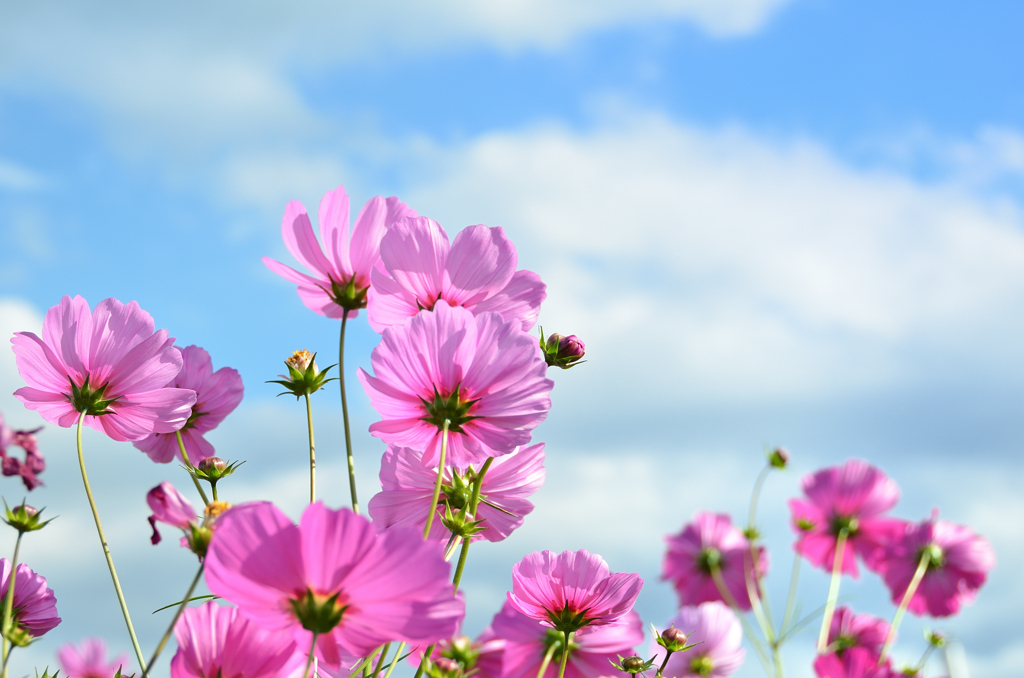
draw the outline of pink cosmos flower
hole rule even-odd
[[[477,661],[483,678],[533,678],[537,676],[546,653],[553,644],[558,644],[543,677],[554,678],[558,675],[563,639],[562,633],[539,621],[520,613],[507,601],[489,626],[489,633],[505,642],[496,652],[501,662]],[[566,678],[598,678],[602,676],[622,676],[627,675],[614,669],[611,662],[617,661],[618,655],[629,656],[637,645],[643,641],[643,629],[639,615],[634,611],[629,611],[616,623],[595,628],[587,633],[575,633],[570,636],[570,652],[565,671]],[[500,672],[494,673],[497,666],[501,667]]]
[[[889,630],[889,623],[884,620],[866,614],[862,615],[855,614],[848,608],[844,606],[836,608],[831,624],[828,639],[829,648],[834,649],[836,653],[841,654],[855,647],[863,648],[873,654],[877,661]]]
[[[192,345],[181,349],[183,364],[181,372],[167,385],[174,388],[189,389],[196,392],[196,402],[186,423],[180,430],[190,462],[195,465],[204,459],[215,455],[215,449],[202,435],[219,425],[239,404],[243,397],[244,389],[240,375],[235,369],[223,367],[214,372],[211,359],[207,351],[197,346]],[[176,457],[184,462],[174,433],[154,433],[134,443],[135,447],[143,451],[156,463],[168,463]]]
[[[36,476],[46,469],[45,458],[38,452],[38,444],[35,434],[42,429],[26,430],[13,430],[4,425],[2,414],[0,414],[0,467],[4,476],[20,476],[26,488],[29,492],[44,483]],[[22,447],[26,456],[23,461],[11,455],[9,449],[14,446]]]
[[[860,647],[854,647],[840,656],[833,654],[823,654],[818,656],[813,665],[817,678],[896,678],[903,675],[892,670],[888,659],[881,665],[877,665],[878,655]]]
[[[830,572],[833,567],[838,536],[844,528],[848,534],[842,558],[842,572],[858,578],[859,573],[854,554],[860,554],[869,569],[879,571],[880,561],[886,543],[898,534],[903,522],[883,515],[895,505],[899,497],[898,486],[880,470],[859,459],[851,459],[841,466],[826,468],[803,478],[802,485],[808,500],[791,499],[789,503],[792,513],[792,527],[799,537],[793,548],[815,566]]]
[[[304,666],[304,658],[295,641],[259,627],[242,616],[237,609],[219,606],[212,600],[198,607],[186,609],[175,626],[175,633],[178,649],[171,662],[171,678],[273,678],[290,675]]]
[[[381,342],[370,355],[375,377],[360,368],[357,375],[383,420],[370,425],[371,434],[389,443],[424,450],[423,464],[437,465],[440,454],[443,420],[450,420],[447,463],[459,468],[483,462],[487,457],[505,455],[530,441],[531,432],[547,415],[553,382],[545,377],[546,367],[536,339],[494,313],[473,314],[464,308],[440,304],[431,312],[422,312],[401,325],[385,329]]]
[[[680,598],[681,605],[695,605],[710,601],[722,601],[723,597],[712,575],[714,569],[719,568],[727,591],[731,594],[740,609],[748,610],[752,607],[747,588],[747,576],[753,581],[754,574],[749,542],[742,532],[732,524],[729,515],[699,512],[693,522],[686,524],[678,535],[667,537],[668,549],[663,561],[662,579],[671,580]],[[764,577],[768,569],[768,553],[763,547],[758,547],[757,574]]]
[[[722,602],[713,601],[694,606],[683,606],[669,625],[687,633],[687,644],[699,643],[693,649],[672,653],[663,675],[679,678],[723,678],[732,674],[742,665],[746,651],[741,647],[743,636],[740,621],[734,612]],[[666,649],[652,641],[650,653],[656,656],[656,666],[660,666]]]
[[[379,250],[381,238],[393,222],[408,216],[415,216],[415,212],[395,197],[385,198],[378,196],[368,201],[357,216],[350,240],[348,231],[349,217],[349,200],[343,186],[325,194],[319,207],[319,230],[324,249],[317,240],[305,207],[298,201],[288,202],[282,223],[282,234],[286,246],[291,253],[312,275],[303,273],[267,257],[263,257],[264,264],[277,274],[298,285],[297,291],[304,304],[318,314],[333,318],[356,317],[359,308],[365,308],[371,272],[380,262]]]
[[[157,544],[162,540],[155,523],[160,522],[188,531],[190,526],[196,523],[197,518],[195,510],[190,502],[168,481],[164,481],[149,491],[146,498],[147,503],[154,512],[148,519],[153,531],[151,538],[151,544]]]
[[[30,409],[36,410],[48,421],[66,428],[76,424],[80,412],[86,412],[84,423],[119,441],[139,440],[154,432],[169,433],[181,428],[187,421],[196,398],[193,390],[165,387],[180,371],[183,359],[165,330],[154,331],[154,320],[134,302],[124,304],[112,298],[101,301],[93,313],[83,298],[65,296],[58,305],[49,309],[45,317],[42,338],[28,332],[17,332],[11,340],[19,372],[29,385],[14,393]]]
[[[58,659],[67,678],[113,678],[120,667],[122,674],[131,674],[129,655],[123,653],[111,660],[107,660],[107,648],[105,642],[99,638],[90,638],[83,641],[81,645],[77,647],[69,643],[62,646],[58,652]]]
[[[14,617],[18,628],[22,629],[34,637],[38,637],[53,629],[62,621],[57,614],[55,593],[48,587],[45,578],[37,574],[24,563],[20,563],[16,569],[13,603]],[[11,570],[10,562],[5,558],[0,558],[0,569],[2,573],[0,580],[0,600],[5,600],[8,589]]]
[[[346,509],[331,511],[318,502],[306,508],[298,527],[269,502],[258,502],[236,506],[220,516],[206,556],[206,581],[211,592],[237,604],[241,613],[265,629],[291,634],[301,652],[309,652],[312,631],[317,633],[317,657],[329,667],[337,666],[347,657],[363,657],[382,643],[396,640],[423,646],[453,635],[464,614],[464,603],[454,592],[448,577],[450,568],[438,543],[425,541],[414,530],[397,528],[378,535],[369,520]]]
[[[389,327],[399,325],[423,309],[432,310],[440,300],[450,306],[463,306],[475,313],[496,312],[511,323],[518,323],[525,332],[535,325],[541,302],[546,298],[545,286],[538,275],[530,271],[516,271],[517,251],[501,227],[471,226],[458,233],[453,243],[438,223],[428,218],[405,218],[390,228],[381,241],[380,253],[383,270],[376,269],[371,273],[372,284],[368,314],[369,323],[378,333]]]
[[[535,552],[526,556],[513,567],[513,590],[506,595],[511,606],[523,614],[559,631],[574,631],[585,627],[606,625],[616,623],[631,610],[643,585],[643,579],[636,574],[622,573],[612,574],[604,559],[585,550],[563,552],[557,555],[549,551]]]
[[[971,603],[995,564],[995,554],[989,543],[966,527],[938,519],[936,514],[919,524],[907,524],[902,538],[891,543],[885,554],[882,575],[892,595],[893,602],[899,605],[923,557],[928,559],[927,569],[907,609],[915,614],[942,617],[955,614],[962,604]]]
[[[494,542],[503,540],[522,524],[524,518],[535,506],[525,498],[536,492],[544,482],[544,444],[540,443],[519,449],[511,454],[495,458],[482,481],[480,499],[475,519],[484,521],[478,526],[484,529],[473,536],[473,540],[484,539]],[[412,449],[389,445],[382,460],[380,476],[382,491],[370,499],[367,509],[376,527],[382,531],[396,525],[415,527],[422,533],[426,520],[426,508],[430,502],[437,476],[437,468],[424,465],[422,459],[423,453]],[[470,500],[471,487],[477,472],[471,468],[459,469],[446,465],[442,481],[442,494],[437,508],[438,518],[444,515],[446,502],[454,510],[463,510]],[[430,532],[430,539],[447,540],[451,534],[436,518]]]

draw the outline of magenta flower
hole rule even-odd
[[[931,518],[917,524],[907,524],[902,538],[891,543],[885,554],[882,575],[891,593],[893,602],[899,605],[922,559],[926,560],[927,569],[908,606],[908,610],[918,615],[928,614],[933,617],[943,617],[955,614],[962,604],[971,603],[995,564],[995,552],[984,538],[976,535],[967,527],[940,520],[934,513]]]
[[[4,425],[2,414],[0,414],[0,467],[4,476],[20,476],[28,492],[43,484],[37,475],[46,469],[45,458],[39,453],[37,440],[35,434],[42,429],[26,430],[13,430]],[[25,454],[24,462],[11,454],[9,449],[14,446],[21,447]]]
[[[477,664],[483,678],[535,678],[546,654],[553,644],[558,644],[543,677],[554,678],[558,675],[564,635],[549,626],[516,610],[510,602],[506,602],[485,633],[503,641],[503,646],[493,646],[497,661],[481,655]],[[575,633],[570,636],[570,652],[565,671],[565,678],[598,678],[602,676],[621,676],[626,675],[613,668],[611,662],[617,661],[617,655],[630,656],[634,647],[643,641],[643,629],[639,615],[634,611],[629,611],[616,623],[595,628],[586,633]]]
[[[535,552],[526,556],[513,567],[513,590],[506,595],[511,606],[523,614],[561,631],[574,631],[585,627],[613,624],[630,611],[643,585],[643,579],[636,574],[620,573],[612,574],[603,558],[584,550],[563,552],[557,555],[549,551]]]
[[[127,654],[120,654],[112,660],[107,660],[107,648],[105,642],[99,638],[90,638],[83,641],[81,645],[77,647],[69,643],[62,646],[58,652],[58,659],[67,678],[113,678],[120,667],[122,674],[130,675],[130,660]]]
[[[792,513],[792,527],[799,537],[793,548],[816,567],[832,571],[838,536],[843,529],[848,536],[842,557],[842,572],[858,578],[859,573],[854,554],[860,555],[869,569],[878,572],[885,545],[901,530],[902,521],[883,516],[898,502],[899,492],[897,485],[880,470],[861,460],[851,459],[841,466],[826,468],[803,478],[802,485],[808,500],[791,499],[789,503]]]
[[[242,401],[244,389],[240,375],[235,369],[223,367],[214,372],[211,359],[207,351],[197,346],[192,345],[181,349],[183,364],[181,371],[167,386],[195,391],[196,402],[186,423],[180,430],[190,462],[195,465],[204,459],[215,455],[215,449],[202,435],[219,425]],[[156,463],[168,463],[176,457],[184,463],[174,433],[154,433],[134,443],[135,447],[143,451]]]
[[[86,412],[84,423],[119,441],[138,440],[152,433],[170,433],[182,427],[187,421],[196,397],[192,390],[165,387],[180,371],[183,359],[165,330],[154,331],[154,320],[134,302],[124,304],[112,298],[101,301],[92,313],[83,297],[65,297],[58,304],[47,311],[41,339],[31,332],[19,332],[11,339],[19,372],[29,385],[14,392],[27,408],[36,410],[49,422],[68,428],[76,423],[80,412]]]
[[[24,563],[20,563],[16,569],[13,603],[14,619],[17,628],[23,630],[34,637],[39,637],[56,627],[62,620],[57,614],[55,594],[48,586],[45,578],[37,574]],[[10,562],[5,558],[0,558],[0,568],[2,575],[0,582],[0,600],[5,600],[8,591],[11,568]]]
[[[198,607],[186,609],[175,626],[175,633],[178,649],[171,662],[171,678],[273,678],[290,675],[304,666],[304,657],[294,641],[259,627],[242,616],[236,608],[218,606],[213,600]]]
[[[280,510],[265,501],[237,506],[220,516],[206,556],[206,581],[211,592],[237,604],[241,613],[263,628],[288,634],[296,640],[300,652],[309,652],[312,631],[317,634],[317,655],[328,667],[337,666],[347,657],[364,657],[380,644],[395,640],[425,645],[453,635],[464,614],[464,601],[456,596],[448,577],[450,566],[444,561],[440,544],[425,541],[412,529],[395,528],[379,536],[368,520],[346,509],[331,511],[318,502],[307,507],[297,527]]]
[[[148,519],[153,531],[151,538],[151,544],[157,544],[162,540],[155,523],[160,522],[180,528],[188,532],[191,525],[195,525],[197,518],[195,510],[189,501],[168,481],[164,481],[149,491],[146,498],[147,502],[153,513]]]
[[[381,241],[380,253],[383,270],[375,269],[371,275],[372,283],[368,313],[369,324],[378,332],[399,325],[423,309],[432,310],[440,300],[449,306],[463,306],[474,313],[497,312],[508,322],[519,324],[525,332],[535,325],[541,302],[546,298],[545,286],[536,273],[516,270],[518,260],[515,247],[506,237],[502,228],[474,225],[459,232],[451,246],[447,235],[438,223],[425,217],[403,219],[390,228]]]
[[[415,216],[415,212],[395,197],[385,198],[378,196],[368,201],[357,216],[350,240],[348,231],[349,217],[349,200],[343,186],[324,194],[319,207],[319,228],[324,247],[317,240],[305,207],[298,201],[288,202],[282,223],[282,234],[286,246],[291,253],[312,275],[303,273],[267,257],[263,257],[264,264],[277,274],[298,285],[297,291],[304,304],[318,314],[333,318],[356,317],[359,308],[365,308],[371,272],[380,262],[380,241],[386,230],[396,221],[408,216]]]
[[[459,468],[483,462],[487,457],[505,455],[530,441],[532,431],[547,415],[553,382],[545,377],[546,367],[536,340],[494,312],[475,315],[463,308],[440,304],[431,312],[422,312],[401,325],[385,329],[381,342],[370,355],[375,377],[360,368],[358,375],[382,421],[370,425],[371,434],[389,443],[424,450],[423,464],[436,465],[439,461],[443,420],[450,420],[447,463]]]
[[[836,608],[831,624],[828,639],[828,646],[837,653],[841,654],[852,648],[858,647],[863,648],[873,654],[877,661],[889,630],[889,623],[884,620],[866,614],[862,615],[855,614],[846,606]]]
[[[860,647],[853,647],[841,656],[833,654],[823,654],[818,656],[813,665],[815,673],[818,678],[896,678],[904,675],[892,670],[888,658],[882,665],[878,665],[878,655]]]
[[[495,458],[481,483],[480,502],[474,519],[483,521],[479,526],[482,530],[473,536],[473,540],[484,539],[494,542],[503,540],[522,524],[524,518],[535,506],[525,498],[535,493],[544,482],[544,444],[540,443],[519,449],[511,454]],[[426,507],[430,502],[437,476],[437,468],[424,465],[422,459],[423,453],[412,449],[389,445],[382,460],[380,476],[382,491],[370,499],[367,509],[376,527],[382,531],[396,525],[415,527],[422,533],[426,522]],[[442,481],[442,494],[437,509],[438,517],[443,516],[446,503],[454,510],[463,510],[470,501],[470,491],[477,472],[474,468],[460,469],[446,465]],[[431,528],[430,539],[448,540],[450,533],[436,518]]]
[[[700,643],[689,650],[674,653],[669,659],[664,675],[679,678],[725,678],[740,668],[745,656],[745,650],[741,647],[743,636],[740,620],[733,611],[722,602],[713,601],[694,606],[683,606],[669,625],[687,633],[687,644]],[[656,642],[652,642],[650,652],[657,657],[655,665],[660,666],[666,650]]]
[[[722,582],[740,609],[748,610],[752,607],[747,588],[747,577],[753,581],[754,571],[749,541],[739,529],[733,526],[729,515],[699,512],[693,522],[686,524],[678,535],[667,537],[668,549],[663,561],[662,579],[671,580],[679,596],[681,605],[693,606],[704,602],[724,600],[713,574],[716,569],[720,572]],[[768,554],[762,547],[758,547],[757,575],[764,576],[768,569]]]

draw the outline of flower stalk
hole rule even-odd
[[[436,508],[440,497],[443,475],[445,468],[449,428],[451,423],[450,419],[445,418],[442,425],[442,437],[438,472],[436,481],[424,531],[424,539],[428,538],[436,512]]]
[[[158,644],[142,674],[142,678],[147,678],[150,669],[154,665],[173,632],[176,625],[182,614],[186,608],[202,576],[204,569],[203,563],[200,566],[165,633]]]
[[[308,393],[304,395],[306,407],[310,462],[309,460],[310,472],[310,505],[316,501],[316,467],[315,448],[313,420],[310,397]]]
[[[2,677],[7,678],[8,672],[8,663],[10,655],[13,651],[13,645],[8,639],[8,635],[14,626],[13,613],[13,600],[14,596],[19,552],[23,532],[19,530],[15,545],[8,582],[8,586],[4,601],[2,624],[3,637],[2,648],[3,656]]]
[[[827,648],[827,641],[838,596],[842,571],[845,548],[848,537],[848,531],[845,527],[840,529],[837,537],[828,595],[823,616],[822,625],[819,634],[817,646],[817,654],[824,654]]]
[[[180,430],[174,432],[183,459],[190,476],[205,505],[209,505],[210,501],[204,491],[198,479],[193,472],[194,468],[190,460],[186,449],[183,440]]]
[[[894,640],[896,632],[908,607],[916,592],[930,564],[931,554],[928,549],[924,549],[917,568],[903,596],[894,616],[879,656],[879,666],[883,662],[891,645]]]
[[[353,451],[352,447],[351,436],[344,371],[344,347],[348,313],[347,308],[342,316],[339,344],[338,370],[344,429],[352,508],[354,513],[359,514]]]

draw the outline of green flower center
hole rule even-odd
[[[856,517],[848,516],[833,516],[831,523],[831,533],[837,536],[845,529],[848,538],[855,535],[859,528],[859,522]]]
[[[696,674],[702,676],[710,676],[713,670],[713,663],[710,657],[706,656],[702,656],[700,657],[694,657],[691,661],[691,671]]]
[[[945,557],[942,549],[938,544],[931,543],[919,550],[918,555],[918,562],[923,558],[927,560],[927,565],[929,569],[939,568],[945,565]]]
[[[70,377],[68,377],[71,387],[71,393],[65,395],[76,411],[92,416],[97,416],[114,413],[108,407],[121,397],[104,398],[107,382],[94,390],[89,384],[89,375],[86,375],[83,385],[79,388]]]
[[[714,547],[704,547],[701,551],[698,557],[697,562],[698,566],[703,573],[710,575],[716,569],[720,568],[722,563],[722,557],[720,551]]]
[[[428,414],[420,419],[435,425],[440,431],[443,427],[445,420],[449,420],[449,432],[464,433],[462,426],[478,417],[467,414],[478,399],[464,400],[460,397],[461,389],[458,384],[453,392],[443,397],[434,387],[434,394],[431,400],[420,398]]]
[[[340,623],[345,612],[349,606],[339,603],[340,591],[330,596],[315,593],[308,588],[300,598],[289,600],[294,614],[305,630],[320,634],[328,633]]]

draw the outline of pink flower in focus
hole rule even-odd
[[[516,271],[518,260],[515,248],[501,227],[471,226],[458,233],[451,245],[447,235],[438,223],[425,217],[403,219],[389,229],[381,241],[380,253],[383,270],[377,268],[371,273],[372,284],[368,314],[369,323],[377,332],[402,323],[423,309],[432,310],[440,301],[449,306],[463,306],[474,313],[497,312],[509,323],[518,323],[525,332],[535,325],[541,302],[546,298],[545,286],[538,275],[530,271]]]
[[[331,511],[318,502],[307,507],[298,527],[270,503],[258,502],[236,506],[219,517],[206,557],[206,581],[211,592],[237,604],[241,613],[265,629],[291,634],[301,652],[309,652],[312,631],[318,632],[317,655],[329,668],[338,666],[347,657],[363,657],[380,645],[394,640],[425,645],[453,635],[464,614],[463,600],[455,596],[448,577],[450,568],[438,543],[425,541],[414,530],[397,528],[378,535],[370,522],[346,509]]]
[[[20,563],[17,567],[16,571],[13,602],[14,620],[17,626],[34,637],[39,637],[56,627],[62,620],[57,614],[55,594],[48,586],[45,578],[37,574],[24,563]],[[10,562],[5,558],[0,558],[0,568],[2,575],[0,582],[0,600],[5,600],[8,591],[11,568]]]
[[[174,388],[189,389],[196,392],[196,402],[186,423],[180,430],[189,461],[194,465],[215,454],[214,448],[202,435],[219,425],[242,401],[244,389],[240,375],[235,369],[223,367],[214,372],[211,359],[207,351],[197,346],[192,345],[181,349],[183,364],[181,372],[167,385]],[[168,463],[176,457],[184,462],[174,433],[154,433],[134,443],[135,447],[144,452],[156,463]]]
[[[549,551],[535,552],[526,556],[512,568],[513,586],[507,597],[512,607],[527,616],[561,631],[574,631],[585,627],[614,624],[631,610],[643,585],[643,579],[636,574],[622,573],[612,574],[603,558],[582,549],[578,551],[565,551],[557,555]]]
[[[854,613],[848,608],[844,606],[836,608],[831,623],[828,639],[828,647],[840,655],[848,650],[857,647],[863,648],[874,655],[877,660],[889,630],[889,623],[884,620],[866,614],[860,615]]]
[[[153,531],[150,542],[155,545],[161,541],[161,537],[156,526],[157,521],[188,531],[190,526],[196,523],[197,516],[195,510],[189,501],[168,481],[164,481],[149,491],[146,498],[147,503],[154,513],[148,518]]]
[[[968,527],[937,519],[937,514],[919,524],[907,524],[902,538],[891,543],[885,554],[882,575],[891,593],[894,604],[900,603],[922,559],[927,558],[927,569],[908,607],[909,611],[919,615],[927,614],[933,617],[943,617],[955,614],[963,604],[972,602],[988,573],[995,565],[995,554],[989,543],[983,538],[974,534]]]
[[[178,649],[171,662],[171,678],[275,678],[289,675],[303,667],[305,658],[295,641],[259,627],[242,616],[236,608],[218,606],[213,600],[198,607],[186,609],[175,626],[175,633]]]
[[[2,414],[0,414],[0,467],[4,476],[20,476],[26,488],[29,492],[44,483],[36,476],[46,469],[45,458],[38,452],[38,446],[35,434],[42,429],[26,430],[13,430],[4,425]],[[25,454],[24,461],[10,455],[9,449],[14,445],[22,448]]]
[[[484,678],[533,678],[537,676],[546,653],[554,643],[557,647],[544,674],[544,678],[554,678],[558,675],[564,638],[562,633],[539,621],[517,611],[510,602],[506,602],[485,633],[504,641],[503,648],[498,647],[495,653],[501,661],[488,661],[483,657],[477,662]],[[570,635],[570,652],[565,671],[565,678],[598,678],[602,676],[625,676],[614,668],[610,662],[617,661],[617,655],[630,656],[634,648],[643,641],[643,629],[639,615],[634,611],[629,611],[616,623],[594,628],[586,633],[575,633]],[[500,665],[500,673],[495,673],[495,668]]]
[[[134,302],[124,304],[112,298],[101,301],[93,313],[83,298],[65,296],[58,305],[49,309],[46,315],[41,339],[31,332],[19,332],[11,339],[19,372],[29,385],[14,393],[30,409],[37,410],[44,419],[63,427],[75,425],[81,412],[86,412],[84,423],[119,441],[138,440],[152,433],[172,433],[187,422],[196,397],[192,390],[165,387],[180,371],[183,359],[165,330],[154,331],[154,320]]]
[[[854,647],[840,656],[833,654],[823,654],[818,656],[813,665],[815,673],[818,678],[896,678],[902,674],[892,671],[888,658],[881,666],[877,665],[878,655],[860,647]]]
[[[686,524],[678,535],[667,537],[668,549],[663,561],[662,579],[671,580],[680,598],[681,605],[695,605],[711,601],[722,601],[723,597],[712,575],[714,568],[719,568],[726,590],[733,596],[739,609],[750,610],[751,604],[747,589],[747,576],[753,581],[754,574],[749,542],[741,530],[733,526],[729,515],[699,512],[693,522]],[[763,547],[758,547],[757,573],[762,576],[768,572],[768,556]]]
[[[548,414],[552,381],[546,378],[546,366],[536,340],[494,312],[475,315],[464,308],[440,304],[431,312],[422,312],[401,325],[384,330],[382,341],[371,354],[374,377],[359,368],[358,375],[374,407],[383,418],[370,426],[370,433],[388,443],[424,450],[423,463],[429,466],[439,463],[443,420],[450,420],[446,463],[461,468],[483,462],[487,457],[505,455],[530,441],[532,431]]]
[[[540,443],[519,449],[511,454],[495,458],[481,482],[480,502],[474,519],[483,521],[479,527],[484,528],[473,536],[473,540],[484,539],[494,542],[503,540],[522,524],[524,518],[535,506],[525,498],[536,492],[544,482],[544,444]],[[421,451],[390,445],[382,458],[380,477],[382,491],[369,500],[368,511],[378,529],[382,531],[397,525],[414,527],[422,533],[426,520],[426,507],[430,502],[437,476],[437,468],[423,465]],[[446,502],[455,511],[464,509],[470,501],[470,491],[478,470],[454,468],[446,465],[442,481],[442,494],[437,507],[438,518],[444,515]],[[430,539],[447,540],[450,534],[439,519],[435,519],[430,532]]]
[[[860,554],[869,569],[878,572],[885,545],[900,532],[902,521],[883,516],[898,502],[899,492],[897,485],[880,470],[861,460],[851,459],[841,466],[827,468],[804,477],[802,485],[808,500],[791,499],[789,503],[792,513],[792,527],[799,537],[793,549],[817,567],[830,572],[833,566],[838,535],[844,528],[848,534],[842,558],[842,572],[858,578],[859,573],[854,554]]]
[[[85,640],[77,647],[69,643],[62,646],[58,652],[58,659],[67,678],[113,678],[120,667],[122,674],[130,674],[130,660],[127,654],[122,653],[112,660],[107,660],[107,648],[105,642],[99,638],[90,638]]]
[[[725,678],[740,668],[745,656],[745,650],[741,647],[743,636],[740,620],[733,611],[722,602],[713,601],[694,606],[683,606],[669,625],[687,633],[687,644],[700,643],[689,650],[673,653],[666,666],[664,675],[679,678]],[[653,641],[649,652],[657,657],[655,665],[659,667],[663,660],[665,649]]]
[[[298,201],[289,201],[282,222],[282,234],[287,249],[312,275],[301,272],[268,257],[263,257],[264,264],[277,274],[298,285],[297,291],[304,304],[318,314],[333,318],[356,317],[359,308],[365,308],[371,272],[380,262],[380,241],[385,232],[394,222],[407,216],[415,216],[415,212],[396,198],[374,197],[366,203],[357,217],[349,240],[349,200],[343,186],[325,194],[320,204],[318,218],[320,235],[324,248],[317,240],[305,207]]]

